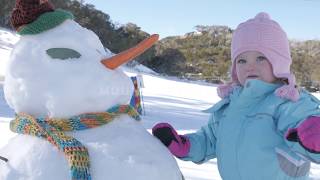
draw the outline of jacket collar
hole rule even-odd
[[[245,86],[239,86],[234,89],[233,93],[231,93],[230,98],[231,99],[235,98],[240,99],[238,98],[242,99],[244,98],[245,100],[254,99],[258,99],[263,98],[273,93],[274,93],[275,90],[281,86],[281,84],[268,83],[261,80],[254,79],[250,79],[249,81],[248,79],[244,85]]]
[[[229,104],[231,100],[232,101],[240,101],[244,105],[249,103],[250,105],[254,100],[258,100],[267,96],[273,93],[277,88],[281,86],[281,84],[277,84],[269,83],[259,80],[252,79],[247,81],[246,82],[244,86],[235,86],[232,93],[230,93],[229,97],[227,97],[223,99],[211,107],[205,110],[202,111],[206,113],[211,113],[218,110],[224,106],[225,104]]]

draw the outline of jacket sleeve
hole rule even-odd
[[[209,121],[207,125],[202,127],[202,128],[195,133],[187,134],[186,135],[189,139],[191,146],[190,145],[190,150],[187,157],[181,158],[183,160],[192,161],[195,163],[200,164],[211,159],[216,157],[216,138],[214,128],[213,115],[211,115]]]
[[[207,125],[202,127],[202,128],[195,133],[185,135],[189,138],[191,146],[190,145],[190,150],[187,157],[182,158],[180,159],[188,161],[192,161],[195,163],[200,164],[205,162],[211,159],[216,157],[216,142],[217,140],[216,131],[218,128],[220,118],[219,118],[224,110],[227,106],[229,104],[230,100],[229,98],[224,98],[209,109],[202,111],[207,113],[211,114]]]
[[[296,128],[305,120],[310,116],[320,116],[320,110],[319,108],[320,102],[317,98],[306,92],[302,91],[300,95],[300,99],[296,102],[288,102],[283,104],[279,106],[278,112],[277,119],[278,117],[277,127],[289,148],[293,151],[303,156],[311,161],[315,163],[320,163],[320,154],[312,153],[303,148],[299,143],[295,142],[288,141],[285,137],[285,133],[291,128]]]

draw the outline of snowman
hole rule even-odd
[[[12,15],[11,21],[13,26],[21,36],[11,54],[5,77],[4,90],[6,101],[16,112],[16,117],[10,122],[10,129],[18,134],[4,148],[0,149],[0,156],[5,157],[0,160],[0,180],[7,180],[109,180],[181,180],[182,176],[175,160],[163,145],[146,131],[139,120],[139,116],[133,108],[127,105],[133,92],[133,85],[130,79],[121,70],[119,66],[140,54],[145,50],[151,47],[158,39],[158,35],[153,35],[132,48],[116,55],[105,50],[98,37],[91,31],[82,27],[73,20],[73,15],[66,11],[54,8],[50,2],[43,0],[17,0]]]

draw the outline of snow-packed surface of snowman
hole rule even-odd
[[[104,112],[114,106],[128,104],[133,91],[133,85],[129,77],[122,72],[118,67],[121,63],[115,61],[131,59],[141,53],[141,46],[148,44],[144,49],[150,47],[155,41],[156,35],[144,41],[136,47],[114,56],[111,52],[106,51],[96,34],[78,24],[71,18],[66,18],[64,21],[52,28],[39,33],[22,35],[12,52],[5,76],[4,92],[6,100],[10,107],[14,109],[17,114],[25,113],[35,118],[61,119],[68,119],[86,113]],[[182,179],[177,163],[170,153],[159,141],[149,134],[139,121],[124,113],[116,117],[110,122],[101,126],[84,130],[65,132],[65,134],[74,138],[80,142],[88,149],[90,160],[90,180],[178,180]],[[65,180],[72,179],[70,172],[70,165],[64,153],[44,138],[22,134],[18,134],[4,148],[0,149],[0,155],[7,158],[8,162],[0,161],[0,180],[6,180]]]

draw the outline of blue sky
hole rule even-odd
[[[95,5],[96,8],[110,15],[111,19],[114,23],[125,24],[129,22],[135,23],[143,30],[151,34],[155,33],[160,34],[160,38],[175,35],[183,35],[188,32],[194,31],[194,26],[199,25],[226,25],[234,29],[240,23],[254,16],[260,11],[268,12],[273,19],[280,23],[290,39],[297,39],[301,40],[312,39],[320,39],[320,0],[157,0],[159,1],[146,0],[85,0],[85,2]]]

